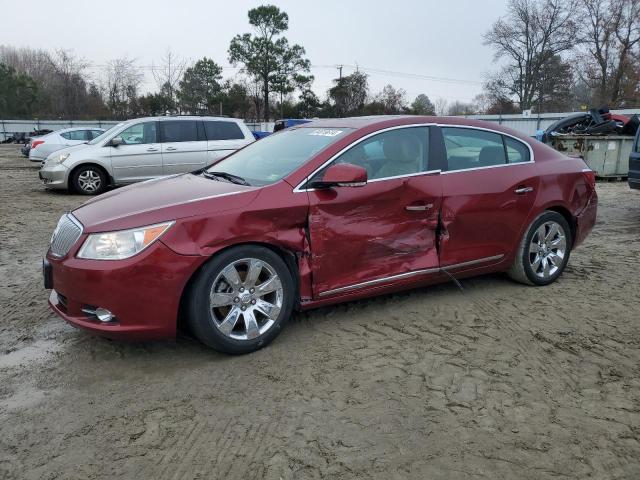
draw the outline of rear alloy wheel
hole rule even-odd
[[[79,193],[85,195],[96,195],[102,193],[106,187],[106,176],[102,170],[97,167],[91,166],[84,166],[75,171],[73,175],[72,182],[74,189]]]
[[[253,246],[242,246],[225,252],[205,266],[194,282],[188,312],[190,325],[195,335],[204,343],[220,351],[233,354],[246,353],[259,349],[273,340],[291,314],[293,303],[294,288],[290,272],[285,263],[280,257],[269,249]]]
[[[520,245],[514,262],[508,273],[514,280],[532,285],[546,285],[551,283],[559,277],[568,263],[572,242],[571,231],[567,222],[563,216],[556,212],[547,211],[536,218],[529,228]]]

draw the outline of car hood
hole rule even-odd
[[[241,185],[209,179],[194,174],[183,174],[167,177],[163,177],[117,189],[89,200],[71,212],[82,223],[86,233],[127,229],[198,215],[207,214],[245,207],[254,199],[260,188]]]
[[[53,152],[52,153],[56,155],[61,155],[65,153],[71,153],[75,151],[84,149],[93,146],[88,144],[85,143],[66,147],[58,149]],[[40,149],[37,146],[35,150],[37,153]]]

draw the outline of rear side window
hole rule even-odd
[[[448,166],[448,170],[463,170],[475,168],[507,164],[507,159],[505,153],[505,149],[501,135],[496,133],[481,130],[462,128],[457,128],[443,127],[442,131],[444,138]]]
[[[527,162],[530,160],[529,155],[529,150],[527,146],[523,143],[512,138],[504,136],[504,139],[506,151],[507,151],[508,163],[518,163]]]
[[[81,141],[87,140],[86,135],[86,130],[75,130],[77,131],[72,131],[61,133],[60,135],[64,138],[68,140],[83,140]]]
[[[234,122],[222,121],[204,121],[206,134],[208,140],[232,140],[243,139],[245,138],[243,133],[239,126]]]
[[[636,153],[640,153],[640,130],[639,128],[637,135],[636,134],[635,151]]]
[[[162,133],[162,142],[166,143],[177,142],[183,142],[198,141],[198,122],[194,120],[182,120],[180,121],[166,121],[160,122]]]
[[[101,130],[90,130],[89,133],[89,138],[87,139],[91,140],[99,136],[104,132]]]

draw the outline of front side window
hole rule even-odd
[[[100,135],[96,137],[91,141],[89,143],[90,145],[94,145],[108,138],[116,131],[123,127],[124,123],[125,122],[122,122],[115,125],[104,132],[99,134]]]
[[[368,179],[371,180],[415,174],[429,170],[428,141],[428,127],[409,127],[405,128],[392,130],[375,135],[359,143],[338,157],[334,163],[348,163],[363,167],[367,170]]]
[[[502,135],[496,133],[480,130],[465,128],[442,127],[442,131],[446,150],[448,170],[461,170],[498,165],[502,165],[507,163]]]
[[[103,132],[102,130],[90,130],[89,133],[89,138],[87,139],[91,140],[96,138],[100,136]]]
[[[349,133],[352,129],[346,128],[304,128],[288,129],[266,137],[245,147],[210,167],[209,172],[220,172],[241,177],[251,185],[260,186],[268,185],[277,182],[303,165],[317,154]]]
[[[204,121],[207,140],[232,140],[243,139],[245,138],[243,133],[239,126],[234,122],[226,121]]]
[[[82,141],[86,140],[85,135],[85,130],[75,130],[77,131],[73,131],[65,132],[60,134],[64,139],[77,141],[79,140]]]
[[[123,139],[124,144],[129,145],[148,144],[157,142],[157,133],[156,122],[148,122],[136,124],[122,131],[119,136]]]
[[[163,132],[162,141],[164,143],[183,142],[198,141],[198,122],[194,120],[178,120],[174,121],[165,121],[161,122]]]
[[[635,151],[636,153],[640,153],[640,128],[636,136],[636,142]]]

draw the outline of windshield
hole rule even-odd
[[[105,139],[117,129],[121,127],[126,123],[122,122],[112,127],[104,132],[100,135],[96,137],[92,140],[87,143],[91,145],[92,145],[96,144]]]
[[[255,142],[222,160],[208,169],[210,173],[218,172],[232,175],[242,178],[251,185],[260,186],[268,185],[277,182],[301,166],[319,152],[346,135],[352,129],[344,128],[296,128],[282,131],[264,138]]]

